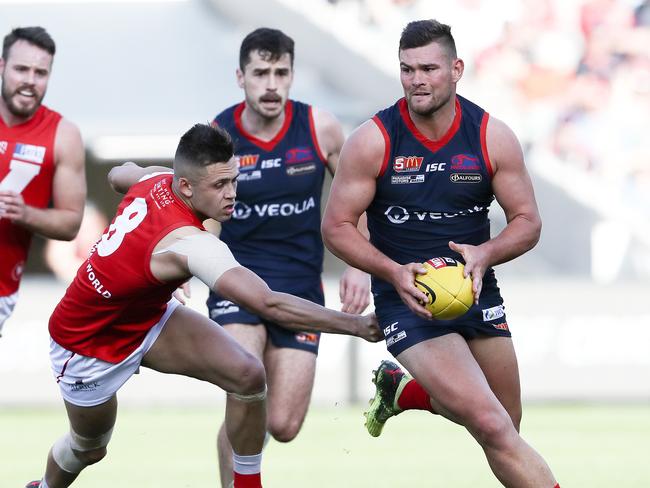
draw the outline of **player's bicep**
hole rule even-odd
[[[327,204],[325,218],[329,225],[338,225],[344,222],[351,222],[356,226],[359,218],[371,203],[374,197],[376,189],[376,177],[380,170],[383,161],[385,145],[377,126],[372,122],[367,122],[358,129],[348,138],[343,146]]]
[[[52,184],[52,198],[54,208],[78,212],[80,221],[86,194],[85,161],[85,154],[81,134],[75,125],[63,119],[58,126],[55,142],[55,158],[56,164]]]
[[[523,215],[533,219],[538,219],[538,211],[531,179],[525,165],[523,153],[519,142],[511,129],[502,122],[491,117],[488,126],[487,142],[489,155],[494,164],[495,170],[492,182],[492,186],[495,197],[505,213],[508,221],[518,215]]]

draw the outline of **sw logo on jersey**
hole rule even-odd
[[[293,148],[287,151],[285,159],[287,164],[292,164],[303,163],[315,160],[314,154],[311,148],[305,147],[296,147],[298,148]]]
[[[259,158],[259,154],[248,154],[246,155],[242,155],[236,156],[239,169],[243,171],[247,171],[255,169]]]
[[[42,146],[38,146],[32,145],[27,144],[17,143],[14,150],[13,158],[33,163],[42,164],[44,160],[45,156],[46,148]]]
[[[479,159],[475,155],[471,154],[459,154],[452,157],[451,162],[452,163],[451,170],[480,170]]]
[[[399,173],[406,172],[415,172],[419,171],[423,161],[424,157],[412,156],[397,156],[394,161],[393,167],[394,171]]]

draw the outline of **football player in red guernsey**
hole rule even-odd
[[[180,304],[172,295],[175,289],[194,275],[212,290],[259,315],[293,330],[317,331],[355,335],[376,343],[381,336],[374,314],[363,316],[333,311],[292,295],[271,291],[263,280],[236,261],[228,247],[201,225],[208,217],[222,223],[233,215],[239,172],[229,134],[220,128],[198,123],[182,136],[174,160],[174,171],[159,167],[143,168],[129,162],[110,171],[109,180],[115,190],[126,193],[110,226],[104,232],[51,316],[49,324],[52,368],[63,397],[70,422],[70,431],[57,441],[49,452],[45,477],[26,486],[58,488],[70,486],[83,468],[104,458],[116,417],[118,390],[141,365],[161,372],[180,374],[209,382],[227,391],[226,428],[233,450],[234,488],[261,488],[261,452],[266,430],[266,375],[261,361],[249,353],[221,327],[215,327],[211,319]]]
[[[43,27],[24,27],[12,30],[4,39],[0,64],[0,74],[2,82],[0,105],[0,256],[0,332],[16,303],[20,281],[33,234],[37,233],[51,239],[72,240],[78,232],[82,218],[86,191],[83,142],[78,128],[59,114],[41,104],[47,88],[55,52],[55,43]]]

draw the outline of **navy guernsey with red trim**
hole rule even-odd
[[[241,122],[241,115],[245,107],[244,102],[231,107],[216,116],[213,123],[226,130],[233,139],[240,172],[234,213],[231,219],[223,223],[220,237],[231,249],[238,262],[254,271],[263,278],[290,277],[320,278],[323,261],[323,246],[320,230],[320,204],[325,171],[327,162],[320,150],[316,140],[311,106],[297,101],[288,100],[285,106],[285,120],[278,134],[270,141],[260,140],[245,130]]]
[[[409,114],[406,100],[402,98],[392,106],[377,113],[373,119],[383,134],[385,142],[385,153],[382,167],[377,179],[375,196],[367,210],[368,224],[372,244],[397,263],[423,262],[432,257],[445,256],[463,259],[449,248],[448,241],[477,245],[490,239],[489,207],[494,198],[491,185],[492,169],[487,152],[485,138],[488,116],[484,110],[461,96],[456,96],[455,116],[451,127],[440,140],[434,141],[427,138],[416,127]],[[393,286],[373,277],[373,293],[393,291]],[[493,270],[485,272],[484,286],[496,285]]]

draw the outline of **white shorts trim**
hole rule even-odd
[[[50,357],[52,370],[63,397],[66,401],[77,406],[88,407],[99,405],[109,400],[128,380],[132,375],[137,373],[143,358],[156,341],[174,310],[181,304],[177,299],[173,298],[168,302],[166,311],[158,322],[148,332],[140,346],[121,362],[116,364],[108,362],[95,358],[77,354],[66,349],[50,338]]]
[[[10,295],[1,297],[0,298],[0,336],[5,322],[11,315],[14,309],[18,299],[18,291]]]

